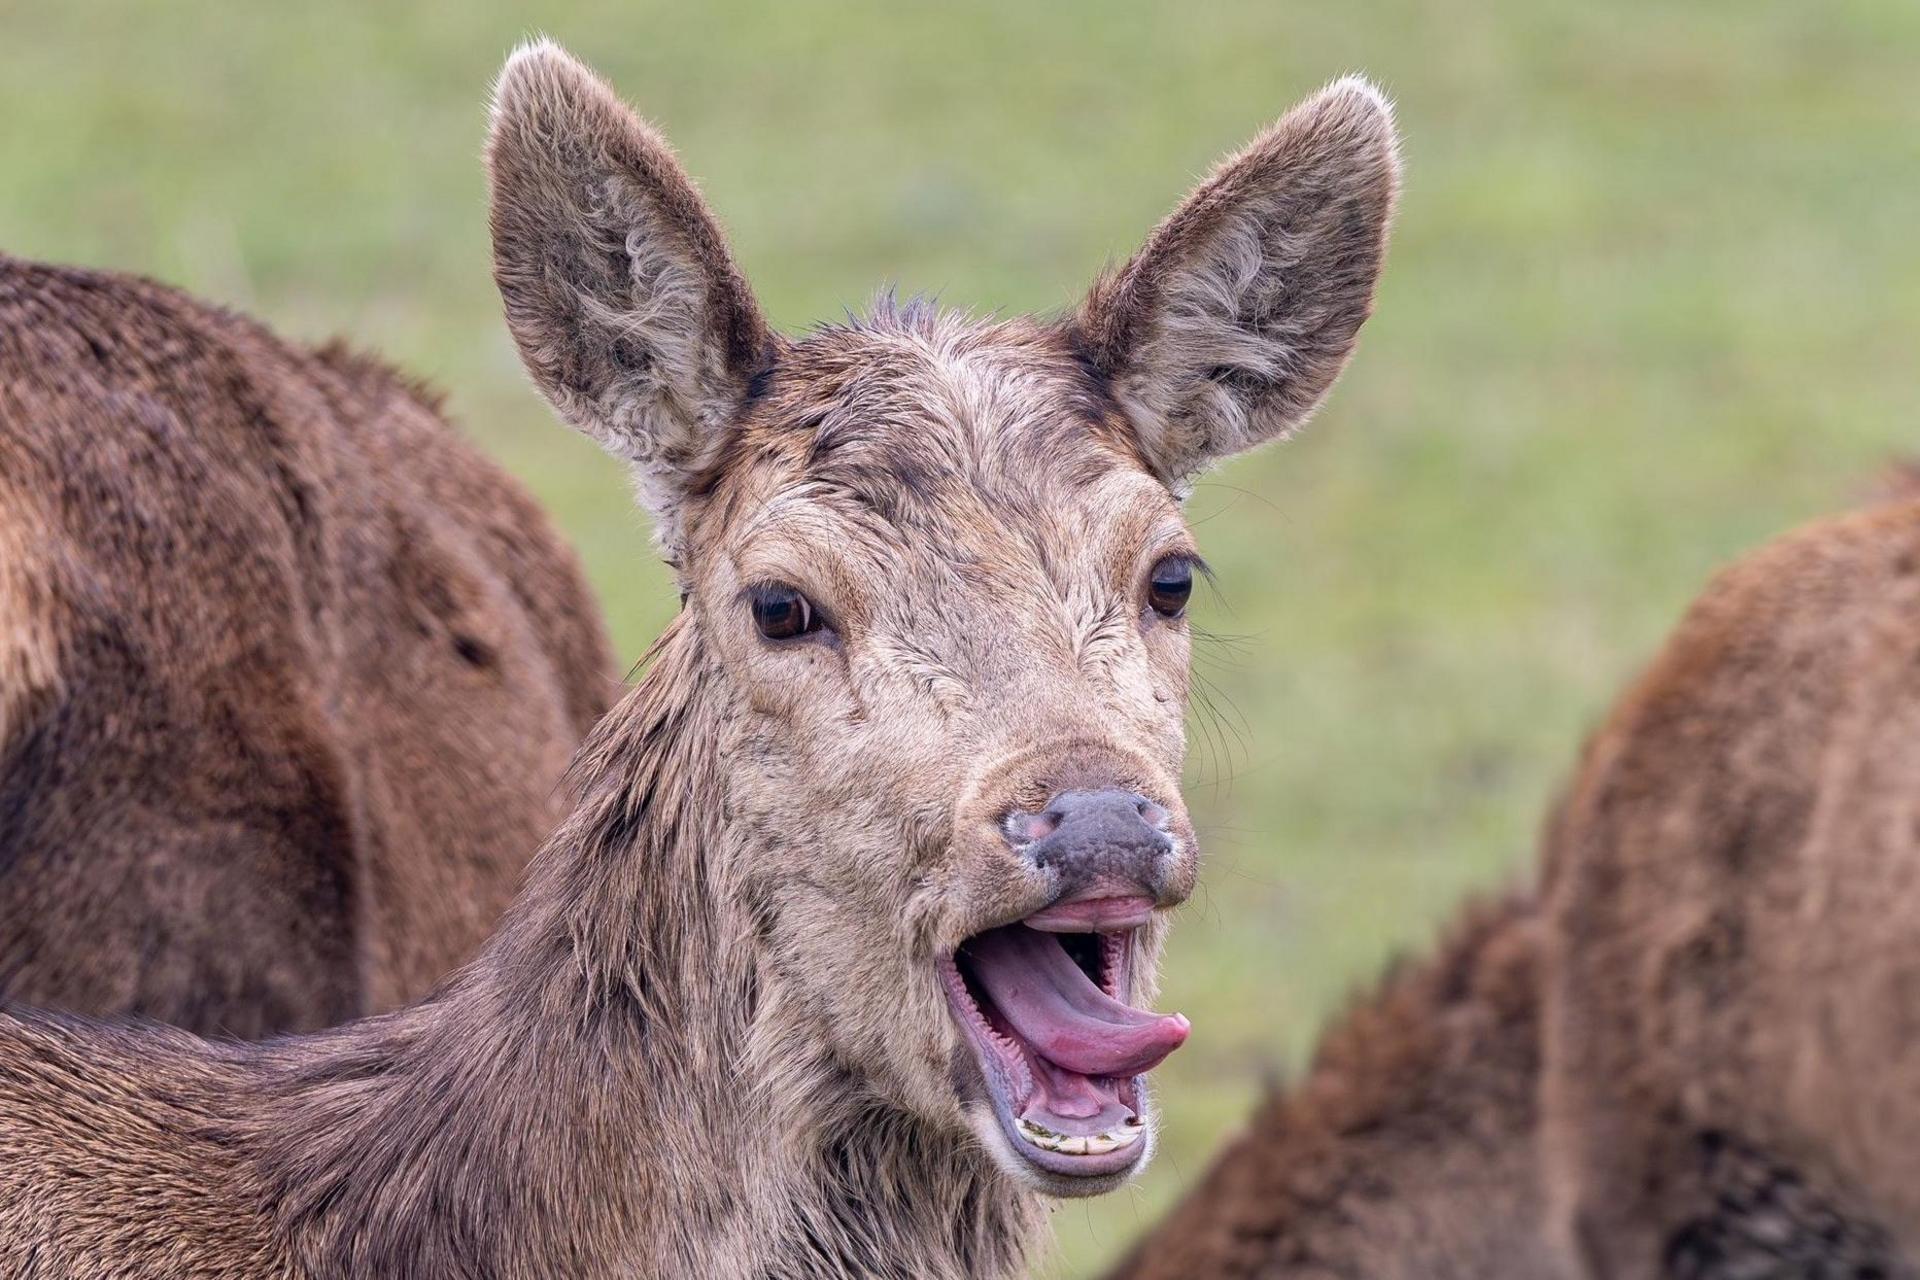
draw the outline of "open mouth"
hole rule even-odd
[[[940,965],[949,1004],[980,1064],[994,1113],[1013,1150],[1037,1168],[1067,1178],[1110,1179],[1131,1169],[1145,1155],[1148,1127],[1141,1077],[1183,1043],[1190,1029],[1186,1019],[1129,1006],[1136,933],[1145,913],[1128,913],[1123,927],[1103,927],[1083,911],[1063,920],[1057,907],[1023,922],[992,929],[970,938]]]

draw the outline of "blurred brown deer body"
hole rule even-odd
[[[1557,826],[1550,914],[1552,957],[1545,1009],[1543,1120],[1557,1227],[1596,1277],[1910,1277],[1920,1256],[1920,1035],[1920,555],[1920,504],[1907,501],[1828,520],[1782,538],[1720,574],[1590,744]]]
[[[1303,1080],[1273,1097],[1215,1159],[1205,1176],[1110,1275],[1113,1280],[1323,1280],[1364,1275],[1369,1280],[1560,1280],[1571,1276],[1545,1226],[1546,1197],[1536,1152],[1541,911],[1531,895],[1471,910],[1434,957],[1404,964],[1327,1031]]]
[[[542,44],[516,54],[500,81],[489,148],[496,277],[526,366],[563,415],[630,461],[686,600],[639,687],[599,727],[577,766],[581,801],[534,861],[525,889],[477,960],[425,1004],[309,1037],[248,1047],[32,1015],[0,1016],[0,1268],[58,1277],[986,1276],[1014,1272],[1044,1218],[1041,1195],[1091,1195],[1129,1178],[1152,1147],[1152,1112],[1139,1077],[1186,1036],[1185,1021],[1145,1010],[1168,914],[1191,890],[1198,856],[1180,795],[1193,547],[1176,496],[1211,461],[1296,429],[1343,367],[1370,308],[1398,174],[1392,123],[1379,94],[1355,80],[1329,87],[1224,164],[1072,318],[983,324],[912,305],[787,339],[768,328],[702,201],[663,143],[567,54]]]
[[[450,430],[429,399],[378,365],[332,347],[316,353],[280,341],[250,322],[144,280],[0,259],[0,999],[100,1015],[137,1015],[207,1032],[250,1037],[329,1024],[415,999],[476,949],[513,893],[529,852],[566,810],[558,785],[572,751],[616,687],[596,608],[573,556],[526,494]]]

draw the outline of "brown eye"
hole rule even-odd
[[[1148,584],[1148,602],[1155,612],[1169,619],[1177,618],[1184,612],[1191,594],[1193,566],[1190,560],[1183,556],[1170,556],[1160,561],[1153,569]]]
[[[776,585],[755,588],[751,594],[750,603],[756,628],[763,637],[772,640],[784,640],[798,637],[816,629],[818,625],[811,605],[804,595],[789,587]]]

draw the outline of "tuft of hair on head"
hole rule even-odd
[[[1135,257],[1097,283],[1076,317],[1075,329],[1094,369],[1109,381],[1157,472],[1178,490],[1197,473],[1235,453],[1294,433],[1320,404],[1352,354],[1360,327],[1370,314],[1400,181],[1399,143],[1390,102],[1382,91],[1362,77],[1348,75],[1310,97],[1217,167],[1155,231]]]

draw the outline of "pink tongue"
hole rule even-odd
[[[1066,1070],[1088,1076],[1132,1076],[1151,1069],[1182,1044],[1190,1031],[1186,1018],[1177,1015],[1161,1016],[1123,1004],[1104,993],[1067,954],[1056,935],[1013,924],[972,938],[964,950],[972,972],[1005,1019],[1035,1053]]]

